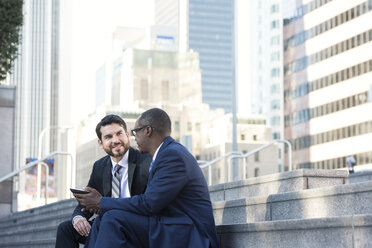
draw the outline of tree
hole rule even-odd
[[[18,46],[20,42],[21,35],[20,31],[23,23],[23,0],[0,0],[0,82],[6,79],[8,73],[10,73],[13,66],[13,62],[18,55]]]

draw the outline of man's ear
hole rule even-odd
[[[147,126],[145,132],[146,132],[146,136],[148,136],[148,137],[152,135],[153,131],[153,128],[151,126]]]
[[[101,140],[99,138],[98,140],[98,144],[102,149],[103,147],[103,145]]]
[[[128,139],[130,138],[130,134],[128,130],[126,131],[125,132]]]

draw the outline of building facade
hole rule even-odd
[[[26,164],[26,159],[31,160],[43,157],[53,151],[60,150],[67,151],[68,131],[60,127],[69,121],[69,105],[68,96],[69,86],[68,82],[61,83],[60,63],[61,59],[60,54],[61,45],[60,40],[60,0],[26,0],[23,7],[24,19],[22,30],[22,39],[19,49],[19,55],[15,62],[14,70],[7,80],[6,84],[16,86],[16,107],[14,145],[14,168],[16,169]],[[69,177],[65,166],[60,166],[56,164],[66,164],[65,158],[57,157],[54,162],[55,170],[51,167],[50,171],[60,176],[52,185],[60,184],[49,191],[51,197],[66,198],[67,194],[66,180],[64,178]],[[36,174],[20,174],[19,184],[15,187],[20,192],[18,205],[21,209],[32,206],[32,201],[37,198],[35,186],[30,187],[26,182],[28,177],[37,175]],[[71,151],[75,147],[70,147]]]
[[[372,1],[359,0],[347,1],[338,0],[328,1],[312,1],[308,0],[298,4],[291,14],[284,21],[284,92],[285,138],[291,141],[293,146],[293,160],[294,168],[310,168],[333,169],[346,167],[346,157],[353,156],[356,160],[357,167],[366,168],[372,166],[372,151],[371,147],[372,131],[372,103],[368,100],[371,94],[372,70]]]
[[[206,178],[211,178],[211,184],[218,184],[236,180],[240,180],[248,178],[266,175],[280,172],[281,169],[277,161],[279,150],[277,145],[272,145],[265,149],[257,152],[246,158],[244,163],[242,158],[237,159],[235,165],[228,159],[223,159],[212,165],[210,169],[207,167],[202,169]],[[232,145],[231,141],[232,129],[231,114],[227,114],[213,119],[207,134],[208,139],[208,143],[203,150],[201,157],[201,161],[211,161],[232,152]],[[237,134],[238,152],[245,154],[259,147],[268,143],[271,139],[271,128],[266,125],[265,119],[261,116],[256,118],[238,117],[237,126]],[[211,171],[211,177],[208,176]]]
[[[186,51],[190,49],[199,53],[200,63],[200,68],[202,72],[202,102],[209,104],[212,109],[222,108],[227,112],[233,112],[233,105],[235,74],[235,0],[155,0],[155,25],[171,28],[174,28],[174,41],[177,45],[180,51]]]

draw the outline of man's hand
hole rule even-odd
[[[78,233],[83,236],[87,237],[89,234],[91,227],[91,226],[87,220],[83,217],[81,216],[75,216],[73,220],[73,226]]]
[[[84,194],[79,194],[75,193],[73,194],[74,196],[79,202],[82,206],[84,206],[86,207],[81,210],[83,211],[87,210],[91,212],[91,213],[95,213],[99,214],[100,213],[99,208],[100,202],[102,197],[100,193],[96,190],[93,188],[87,187],[83,188],[90,193]]]

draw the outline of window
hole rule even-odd
[[[253,137],[252,137],[254,141],[257,141],[257,135],[253,135]]]
[[[280,40],[279,36],[273,36],[272,38],[271,36],[270,44],[273,45],[279,45],[280,44]]]
[[[175,131],[180,131],[180,128],[179,121],[175,121],[174,125],[175,127]]]
[[[279,68],[275,68],[271,69],[271,76],[272,78],[276,78],[280,76],[280,72]]]
[[[245,139],[245,134],[241,134],[241,140],[244,141]]]
[[[277,20],[275,20],[271,22],[271,29],[278,29],[279,27],[279,21]]]
[[[271,54],[271,61],[279,61],[280,59],[280,53],[278,52],[274,52],[272,53]]]
[[[280,85],[278,84],[274,84],[272,85],[271,86],[271,93],[279,93],[280,91]]]
[[[199,127],[201,126],[200,123],[196,123],[195,126],[196,131],[200,132],[201,128]]]
[[[257,153],[254,153],[254,160],[255,162],[259,162],[259,152],[255,152]]]
[[[271,13],[275,13],[279,12],[279,5],[277,4],[275,4],[271,6]]]
[[[271,108],[272,110],[276,110],[280,108],[280,104],[279,100],[275,100],[271,101]]]
[[[192,124],[193,123],[189,122],[187,124],[187,131],[192,131]]]
[[[255,168],[254,174],[256,178],[257,177],[259,176],[259,168]]]

